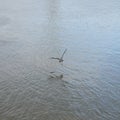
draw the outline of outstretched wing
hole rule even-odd
[[[60,59],[64,59],[63,58],[67,50],[66,48],[62,55]]]
[[[60,60],[60,58],[51,57],[51,59],[55,59]]]

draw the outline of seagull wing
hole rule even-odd
[[[60,59],[64,59],[63,58],[67,50],[66,48],[62,55]]]
[[[55,59],[60,60],[60,58],[51,57],[51,59]]]

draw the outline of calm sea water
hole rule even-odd
[[[95,0],[42,0],[0,0],[0,120],[119,120],[120,118],[120,21],[120,8],[119,10],[120,0],[101,0],[103,1]],[[54,57],[60,57],[65,49],[68,49],[64,56],[64,61],[62,65],[56,60],[49,58]],[[58,76],[51,79],[51,75]],[[63,74],[63,79],[58,78]]]

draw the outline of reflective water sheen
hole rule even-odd
[[[0,120],[119,120],[120,118],[120,8],[120,0],[41,0],[0,0]],[[57,60],[49,59],[52,57],[60,57],[63,52],[67,47],[67,51],[65,55],[63,64],[60,64]],[[57,75],[58,77],[52,78],[51,74]],[[63,79],[60,79],[58,75],[63,75]]]

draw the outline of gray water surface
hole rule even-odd
[[[120,1],[118,0],[65,0],[0,0],[0,120],[119,120],[120,118],[120,6]],[[65,53],[63,65],[56,60],[50,59],[52,57],[60,57],[63,52],[67,47],[67,52]],[[50,77],[54,74],[58,77],[52,78]],[[60,79],[58,75],[63,75],[63,79]]]

